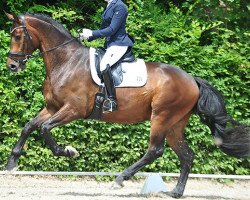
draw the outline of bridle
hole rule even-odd
[[[23,45],[22,52],[11,52],[11,50],[8,54],[8,57],[17,62],[17,63],[21,63],[23,64],[29,59],[30,55],[23,53],[25,49],[25,45],[26,46],[26,50],[27,52],[27,47],[28,45],[24,43]],[[27,38],[29,42],[33,45],[30,34],[29,33],[27,29],[25,21],[23,16],[20,17],[20,18],[22,21],[22,25],[14,28],[12,29],[11,27],[10,31],[10,35],[11,34],[17,29],[23,28],[24,30],[24,39],[27,40]],[[20,57],[22,59],[19,59]],[[18,59],[16,59],[17,57]]]
[[[42,56],[45,53],[51,52],[52,51],[63,46],[68,44],[74,40],[78,39],[76,38],[75,37],[59,45],[44,51],[38,53],[33,55],[32,54],[22,53],[28,50],[28,43],[32,45],[34,47],[32,40],[32,38],[29,33],[27,29],[26,23],[24,17],[25,16],[20,16],[21,22],[22,20],[22,25],[14,28],[12,29],[11,27],[10,32],[11,34],[17,29],[23,28],[24,30],[24,40],[26,40],[23,45],[22,52],[13,52],[9,51],[8,56],[10,58],[16,62],[20,64],[24,64],[29,60],[33,58]],[[26,48],[24,47],[26,46]],[[26,45],[25,44],[26,42]]]

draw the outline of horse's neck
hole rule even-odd
[[[70,43],[72,44],[68,44],[61,48],[57,49],[52,52],[45,54],[43,57],[46,69],[46,74],[48,77],[52,77],[54,73],[63,75],[70,71],[74,71],[76,67],[79,67],[79,63],[87,63],[83,60],[87,60],[86,53],[86,49],[82,46],[75,42]],[[83,67],[83,69],[88,66],[84,65]]]
[[[40,51],[45,53],[42,53],[45,64],[47,68],[49,68],[53,66],[63,64],[60,62],[63,62],[69,58],[71,56],[68,51],[65,50],[74,48],[72,44],[68,44],[60,47],[59,46],[66,42],[70,40],[72,38],[67,37],[62,34],[56,34],[56,33],[55,29],[53,34],[53,31],[50,35],[46,35],[46,33],[41,34],[40,41],[41,42],[40,47]]]
[[[72,37],[67,36],[62,33],[57,29],[50,24],[39,20],[35,19],[36,21],[33,22],[33,26],[35,29],[36,35],[39,41],[39,48],[42,53],[42,57],[43,57],[46,68],[46,73],[49,77],[52,71],[55,67],[59,70],[67,65],[68,67],[67,62],[70,62],[75,55],[79,48],[83,48],[78,41],[73,41],[69,43],[62,46],[59,46],[66,42],[72,39]]]

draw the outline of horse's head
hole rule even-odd
[[[35,38],[34,35],[29,32],[26,21],[24,16],[19,16],[19,17],[15,14],[11,14],[5,13],[10,20],[14,22],[10,30],[11,38],[11,43],[10,50],[7,61],[7,65],[11,71],[16,72],[25,69],[25,65],[27,60],[29,57],[37,47],[36,43],[33,38]]]

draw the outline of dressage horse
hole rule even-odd
[[[128,168],[115,179],[116,186],[123,186],[123,181],[129,179],[137,172],[163,154],[166,141],[178,157],[181,164],[181,170],[177,185],[169,194],[177,198],[183,195],[184,190],[194,157],[185,139],[184,130],[192,113],[198,114],[204,123],[208,125],[221,150],[229,155],[237,157],[249,157],[249,127],[238,123],[230,118],[226,111],[223,98],[219,92],[206,81],[199,78],[195,78],[178,68],[167,64],[154,62],[146,62],[147,72],[147,82],[143,87],[131,88],[116,88],[119,108],[117,112],[103,114],[100,121],[129,124],[151,120],[150,140],[148,149],[144,156]],[[90,49],[69,34],[63,26],[51,18],[45,15],[28,13],[19,16],[6,13],[7,17],[14,22],[11,29],[11,46],[7,61],[7,65],[11,71],[16,72],[25,69],[25,62],[35,56],[42,56],[46,69],[46,77],[44,82],[43,93],[46,105],[36,117],[26,124],[19,139],[13,149],[7,163],[7,170],[13,170],[16,166],[26,140],[33,131],[40,128],[41,135],[55,156],[75,157],[79,153],[72,147],[63,148],[58,146],[50,133],[53,128],[78,119],[86,119],[91,114],[95,100],[95,95],[99,90],[99,86],[94,83],[91,77],[89,55]],[[39,48],[39,54],[31,54]],[[227,124],[230,124],[230,129],[226,128]]]

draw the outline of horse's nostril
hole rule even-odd
[[[17,66],[13,64],[9,64],[9,69],[13,71],[15,71],[17,68]]]

